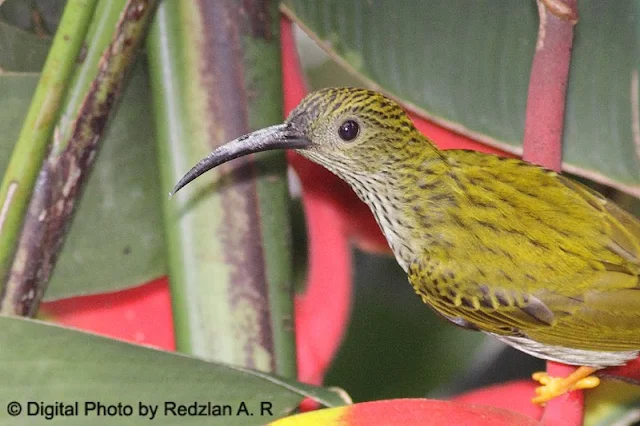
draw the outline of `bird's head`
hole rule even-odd
[[[291,113],[284,123],[259,130],[236,139],[216,149],[192,168],[178,183],[173,190],[172,194],[203,173],[223,163],[248,154],[276,149],[293,149],[335,173],[342,178],[348,181],[393,168],[395,162],[411,156],[413,150],[404,149],[411,142],[425,144],[424,140],[402,108],[394,101],[374,91],[356,88],[328,88],[309,94]]]

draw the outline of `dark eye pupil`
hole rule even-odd
[[[347,120],[340,126],[338,131],[340,138],[346,141],[350,141],[356,138],[359,132],[359,127],[358,123],[352,120]]]

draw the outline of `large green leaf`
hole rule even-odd
[[[46,59],[51,43],[51,38],[45,35],[52,34],[60,19],[65,0],[7,0],[0,2],[0,70],[6,72],[40,72]],[[38,17],[40,28],[34,28],[34,17]],[[45,33],[37,35],[36,32]]]
[[[149,110],[149,89],[143,68],[139,67],[129,83],[121,105],[113,120],[94,170],[89,180],[46,295],[48,300],[77,295],[112,291],[139,284],[165,274],[165,265],[159,180],[155,159],[154,131]],[[37,75],[0,75],[0,176],[4,171],[37,82]]]
[[[0,21],[0,69],[4,71],[23,72],[39,72],[44,64],[50,44],[49,40],[41,38],[4,22]]]
[[[0,375],[2,379],[0,383],[0,423],[15,425],[46,424],[77,425],[149,424],[149,416],[140,416],[140,403],[158,408],[154,421],[161,425],[192,424],[259,425],[292,411],[303,397],[311,397],[328,406],[336,406],[345,404],[334,392],[262,373],[211,363],[177,354],[160,351],[25,319],[0,317]],[[188,415],[178,416],[164,410],[173,404],[189,406],[194,404],[231,405],[232,414],[221,417]],[[39,404],[78,404],[78,413],[74,416],[56,416],[47,423],[43,415],[27,416],[30,401],[33,412]],[[86,402],[97,404],[131,406],[131,416],[98,416],[95,411],[85,414]],[[12,401],[19,403],[23,409],[20,415],[11,418],[6,407]],[[261,414],[261,403],[263,408],[271,405],[272,417],[265,411]],[[238,413],[242,402],[250,414]]]
[[[288,13],[305,26],[327,51],[369,86],[380,88],[402,101],[411,109],[449,127],[485,142],[520,153],[523,131],[529,74],[537,36],[538,14],[534,1],[442,0],[397,2],[389,0],[371,2],[356,0],[336,1],[286,0]],[[633,105],[638,103],[638,86],[633,84],[640,58],[640,28],[637,23],[640,6],[638,0],[621,0],[614,9],[594,0],[584,0],[579,3],[580,21],[577,27],[570,76],[565,131],[565,169],[619,187],[636,195],[640,194],[640,134],[634,145],[633,122]]]
[[[4,0],[0,2],[0,20],[11,24],[28,31],[36,33],[53,34],[60,20],[66,0]]]

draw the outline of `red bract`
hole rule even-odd
[[[167,277],[163,277],[131,289],[109,294],[76,297],[41,304],[39,315],[47,319],[53,320],[58,324],[81,329],[114,338],[138,344],[145,345],[167,350],[175,350],[175,345],[170,296]]]
[[[353,405],[321,410],[289,417],[270,423],[273,426],[302,426],[307,425],[344,426],[433,425],[497,426],[540,426],[541,422],[528,416],[517,413],[513,411],[484,405],[464,404],[446,401],[423,399],[394,399],[389,400],[366,402]]]
[[[461,403],[480,404],[507,409],[538,419],[543,415],[543,408],[537,404],[533,404],[531,401],[536,385],[533,381],[516,381],[492,386],[471,391],[455,397],[450,400]]]
[[[411,399],[401,399],[397,400],[377,401],[359,404],[349,408],[350,413],[342,418],[346,424],[361,425],[386,425],[390,424],[407,425],[455,425],[482,426],[486,425],[497,426],[530,426],[541,425],[536,419],[510,410],[472,403],[462,403],[447,401]],[[367,422],[360,421],[359,417],[364,419],[366,414]]]

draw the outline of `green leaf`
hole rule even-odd
[[[0,21],[0,70],[7,72],[40,72],[44,64],[50,45],[50,40],[41,38],[4,22]]]
[[[9,23],[27,31],[34,32],[45,32],[49,34],[54,33],[62,15],[66,0],[4,0],[0,2],[0,20]]]
[[[443,0],[396,2],[389,0],[366,2],[358,0],[336,1],[286,0],[288,13],[303,24],[330,54],[368,86],[381,89],[403,102],[407,107],[448,127],[484,142],[515,152],[520,152],[523,133],[526,101],[530,70],[537,35],[538,13],[534,2],[481,0],[472,2]],[[637,24],[640,3],[634,0],[623,0],[608,8],[596,0],[580,1],[580,20],[577,26],[570,75],[565,131],[565,168],[569,171],[640,195],[640,135],[633,135],[633,105],[638,103],[638,89],[632,83],[640,61],[640,28]]]
[[[138,67],[129,83],[121,105],[114,118],[93,172],[89,180],[46,295],[47,300],[86,294],[115,291],[139,284],[165,274],[165,260],[159,180],[155,159],[154,130],[149,111],[149,90],[143,67]],[[37,83],[37,75],[0,75],[0,133],[0,175],[3,174]]]
[[[640,386],[616,380],[604,380],[598,387],[589,392],[585,393],[585,401],[584,426],[631,425],[637,425],[640,420]]]
[[[0,317],[0,377],[0,400],[3,406],[0,412],[0,422],[15,425],[42,424],[45,420],[43,416],[26,416],[28,402],[79,404],[79,411],[75,417],[57,416],[47,424],[77,425],[149,424],[149,417],[145,418],[138,413],[140,403],[159,407],[154,420],[161,425],[190,424],[259,425],[291,412],[303,397],[312,397],[327,406],[345,405],[335,392],[266,374],[204,361],[173,353],[160,351],[25,319]],[[168,403],[188,405],[209,403],[220,405],[229,404],[232,408],[232,415],[222,417],[165,415],[164,407]],[[94,411],[85,416],[85,402],[131,405],[132,416],[97,416]],[[20,416],[10,417],[5,407],[11,400],[21,404],[23,411]],[[259,411],[263,402],[271,405],[273,417]],[[237,414],[242,401],[251,415]]]

